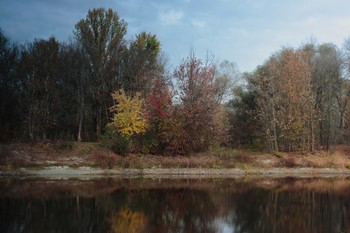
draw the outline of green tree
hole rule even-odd
[[[153,80],[156,80],[163,72],[163,65],[159,61],[160,52],[161,50],[160,43],[156,36],[149,33],[142,32],[136,36],[136,38],[130,42],[130,46],[125,50],[123,54],[122,69],[122,88],[129,94],[134,94],[137,92],[142,92],[144,96],[151,91]]]
[[[258,120],[255,114],[257,110],[257,94],[254,88],[256,80],[256,72],[250,73],[244,73],[243,76],[247,83],[246,85],[236,86],[233,90],[233,97],[226,105],[228,109],[229,119],[230,125],[229,129],[230,141],[233,146],[247,146],[251,147],[255,149],[260,149],[261,133],[261,128]]]
[[[89,63],[90,65],[89,74],[91,81],[91,85],[96,125],[96,132],[97,136],[100,136],[102,127],[107,124],[109,117],[109,107],[112,106],[112,102],[110,98],[110,93],[120,86],[120,75],[119,66],[121,57],[121,53],[125,48],[125,42],[124,37],[126,33],[127,27],[126,23],[119,18],[118,14],[110,9],[106,10],[102,8],[89,10],[87,17],[79,21],[75,26],[75,37],[81,45],[88,57]]]

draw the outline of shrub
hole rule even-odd
[[[55,149],[59,149],[72,150],[74,146],[75,142],[74,144],[74,141],[68,140],[59,140],[54,143],[54,147]]]
[[[96,165],[104,169],[109,169],[113,168],[116,163],[116,158],[115,156],[110,154],[96,153],[94,156],[95,161]]]
[[[119,154],[124,156],[128,154],[130,150],[129,143],[130,145],[129,140],[122,136],[117,132],[115,131],[113,127],[107,125],[105,133],[101,136],[100,141],[100,145],[113,151],[114,153]]]
[[[297,167],[297,164],[294,158],[287,158],[284,163],[285,167],[292,168]]]

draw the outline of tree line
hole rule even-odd
[[[233,124],[235,129],[239,129],[238,125],[244,125],[243,129],[236,131],[235,139],[236,143],[251,144],[257,144],[262,143],[264,147],[272,151],[292,151],[296,150],[311,151],[318,149],[324,149],[329,150],[331,146],[337,143],[347,143],[349,139],[349,109],[350,83],[348,78],[350,69],[350,42],[348,39],[341,50],[332,43],[318,44],[311,42],[303,44],[300,48],[283,48],[271,56],[264,64],[257,67],[254,72],[243,74],[247,82],[245,88],[237,87],[235,98],[228,103],[234,111]]]
[[[90,9],[85,19],[81,19],[75,26],[73,40],[65,43],[57,41],[54,36],[48,39],[37,39],[32,42],[20,45],[13,43],[1,30],[0,37],[0,141],[27,141],[56,140],[99,141],[119,153],[131,151],[160,154],[185,154],[204,151],[214,147],[227,146],[239,146],[276,151],[290,151],[294,150],[313,151],[318,148],[329,149],[333,143],[346,142],[348,131],[348,102],[350,86],[347,77],[350,70],[350,42],[346,42],[342,50],[331,44],[306,43],[298,49],[284,48],[274,54],[263,64],[250,73],[239,74],[236,64],[227,61],[215,62],[211,59],[200,60],[192,53],[172,71],[167,70],[166,59],[161,48],[161,43],[154,34],[141,32],[130,40],[126,40],[127,24],[111,9]]]

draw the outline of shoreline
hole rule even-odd
[[[282,167],[278,168],[254,168],[250,169],[228,168],[156,168],[138,169],[134,168],[110,169],[105,169],[90,167],[49,166],[40,169],[28,168],[22,168],[5,171],[0,171],[0,178],[11,177],[26,178],[24,177],[43,178],[53,179],[94,178],[118,177],[123,178],[235,178],[250,177],[283,178],[291,177],[298,178],[311,178],[346,177],[350,176],[350,169],[322,168],[286,168]]]
[[[111,177],[122,178],[200,178],[238,178],[251,177],[284,178],[293,177],[297,178],[328,177],[350,177],[350,145],[338,145],[332,152],[322,151],[304,154],[300,152],[270,153],[258,152],[228,148],[221,148],[203,153],[191,154],[187,156],[170,156],[129,154],[128,156],[122,156],[100,147],[98,143],[76,143],[72,149],[57,149],[53,144],[4,144],[0,146],[0,177],[17,177],[21,178],[34,177],[52,179],[90,179]]]

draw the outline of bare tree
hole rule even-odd
[[[35,140],[35,135],[40,133],[43,140],[47,139],[48,130],[53,126],[56,116],[53,111],[55,103],[57,100],[57,88],[56,88],[58,77],[59,51],[60,44],[53,37],[48,40],[37,40],[27,46],[27,49],[22,53],[21,66],[21,72],[26,92],[25,94],[26,98],[27,120],[29,135],[31,141]]]
[[[339,135],[339,124],[341,120],[340,114],[341,110],[341,106],[340,102],[342,90],[341,63],[342,63],[340,55],[336,46],[332,44],[323,44],[318,47],[314,58],[315,66],[313,77],[314,88],[316,92],[316,104],[319,111],[319,140],[321,145],[327,150],[329,149],[331,144],[335,143],[337,138]]]
[[[222,98],[223,102],[227,102],[228,100],[232,98],[233,90],[237,85],[242,84],[243,79],[241,79],[241,76],[237,65],[233,62],[227,61],[229,60],[224,60],[215,66],[215,79],[219,87],[219,91]]]

